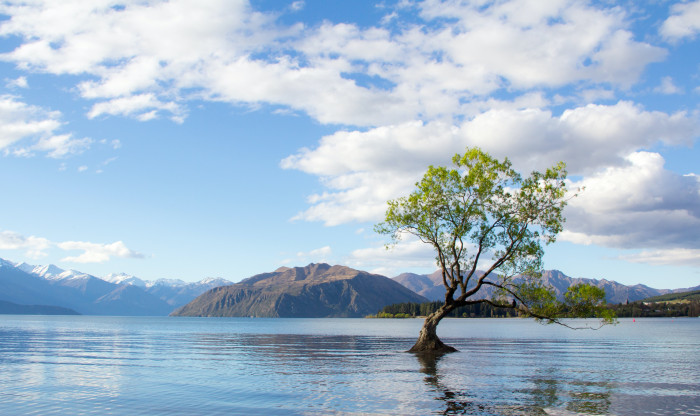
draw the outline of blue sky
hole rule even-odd
[[[144,279],[177,278],[192,281],[217,275],[234,281],[279,267],[326,261],[393,276],[402,272],[430,272],[435,269],[431,247],[409,239],[388,253],[371,227],[380,220],[387,200],[409,193],[429,164],[444,164],[467,146],[479,146],[499,157],[508,156],[522,173],[546,168],[563,159],[568,165],[572,189],[585,185],[585,191],[568,205],[566,229],[546,252],[545,265],[575,277],[604,278],[665,289],[700,285],[700,1],[611,2],[607,1],[278,1],[38,1],[0,4],[0,167],[3,201],[0,205],[0,257],[19,262],[53,264],[98,275],[121,271]]]

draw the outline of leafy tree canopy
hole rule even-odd
[[[410,195],[389,201],[384,222],[376,225],[375,230],[379,233],[391,236],[393,246],[405,233],[410,234],[433,246],[446,291],[444,307],[426,319],[426,325],[431,321],[433,326],[454,308],[470,304],[485,302],[495,306],[515,308],[528,315],[549,323],[562,323],[559,318],[566,316],[588,316],[592,313],[602,319],[602,323],[612,323],[613,319],[602,306],[604,302],[604,291],[584,285],[575,286],[567,293],[565,302],[558,302],[552,290],[540,284],[542,265],[543,245],[553,242],[563,226],[567,192],[565,164],[561,162],[543,172],[534,171],[525,179],[515,170],[507,158],[500,161],[478,148],[468,148],[463,155],[454,155],[452,168],[430,166]],[[474,299],[478,291],[485,285],[496,287],[498,295],[495,299]]]

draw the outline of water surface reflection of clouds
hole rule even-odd
[[[327,414],[445,414],[542,416],[547,415],[700,415],[700,352],[697,348],[700,323],[694,320],[643,319],[595,332],[581,332],[541,326],[525,320],[448,320],[441,329],[443,338],[460,352],[434,357],[405,353],[415,340],[420,321],[329,319],[225,319],[78,317],[4,317],[0,317],[0,414],[46,414],[129,415],[244,414],[316,415]]]

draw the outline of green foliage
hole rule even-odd
[[[536,320],[544,322],[554,322],[554,319],[562,317],[564,313],[563,304],[557,300],[555,295],[552,289],[544,286],[539,282],[529,282],[518,285],[516,294],[523,304],[530,312]]]
[[[488,270],[507,277],[521,272],[534,274],[541,270],[542,244],[554,241],[556,234],[562,230],[566,171],[562,162],[542,173],[534,172],[526,179],[514,170],[509,159],[500,161],[477,148],[468,148],[464,155],[455,155],[453,159],[454,169],[430,166],[410,196],[389,201],[384,222],[374,227],[377,232],[391,236],[394,243],[405,233],[413,234],[436,249],[436,262],[446,273],[446,286],[462,287],[462,272],[467,272],[466,280],[471,277],[477,263],[488,256],[496,259]],[[470,243],[476,247],[470,251]]]
[[[406,318],[410,318],[414,317],[414,315],[410,315],[406,313],[393,313],[382,311],[374,315],[370,315],[366,317],[369,318],[380,318],[389,319]]]
[[[441,313],[476,302],[485,301],[497,307],[517,309],[522,313],[547,322],[555,322],[566,313],[575,315],[594,314],[609,324],[613,319],[607,316],[598,291],[585,287],[576,287],[563,304],[557,301],[552,290],[541,285],[539,280],[542,267],[543,245],[555,241],[556,236],[563,228],[563,210],[566,204],[566,171],[563,161],[541,173],[536,171],[524,178],[515,170],[507,158],[500,161],[478,148],[467,148],[464,155],[454,155],[452,168],[430,166],[412,193],[408,196],[389,201],[384,221],[374,227],[377,232],[391,237],[393,245],[408,233],[433,246],[446,290],[444,308]],[[485,284],[499,289],[496,300],[471,299]],[[477,267],[486,271],[482,274],[477,273]]]
[[[581,317],[593,317],[601,319],[605,323],[611,324],[616,322],[614,313],[609,309],[605,308],[605,291],[601,288],[586,284],[579,284],[569,287],[564,296],[565,298],[564,307],[568,316],[576,318]]]
[[[669,308],[663,313],[657,308],[665,304],[652,304],[648,306],[640,302],[628,305],[606,305],[604,301],[604,290],[588,285],[580,285],[572,286],[565,296],[566,301],[561,302],[556,299],[551,289],[543,286],[526,285],[528,299],[532,301],[526,311],[510,303],[478,302],[455,308],[446,317],[462,318],[507,317],[533,317],[538,321],[544,323],[555,323],[564,318],[595,318],[600,319],[606,324],[616,324],[616,311],[626,309],[636,308],[637,316],[700,316],[700,301],[693,305],[686,303],[684,307],[675,307],[672,313]],[[434,301],[422,303],[403,303],[388,305],[370,318],[403,318],[427,316],[437,311],[443,306],[443,302]],[[698,315],[679,315],[687,312],[694,312]],[[631,316],[623,313],[619,316]],[[652,312],[656,307],[656,315]]]
[[[443,304],[443,302],[428,302],[424,303],[404,303],[389,305],[383,308],[378,314],[370,317],[393,318],[401,318],[427,316],[438,310]],[[487,303],[476,303],[457,308],[450,312],[446,317],[461,318],[477,318],[495,317],[502,318],[519,316],[518,312],[512,309],[507,309],[495,307]]]
[[[651,302],[647,300],[617,305],[608,305],[608,309],[618,317],[700,317],[700,300],[690,299],[692,300],[674,301]]]

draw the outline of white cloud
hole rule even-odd
[[[295,1],[290,5],[290,9],[294,11],[299,11],[305,8],[305,1],[299,0],[297,1]]]
[[[363,132],[338,132],[323,138],[316,149],[303,149],[282,161],[281,166],[286,169],[296,169],[319,176],[328,191],[309,196],[310,208],[297,215],[295,219],[322,221],[329,225],[355,221],[378,221],[386,208],[386,201],[408,193],[423,174],[428,165],[449,165],[453,154],[462,152],[466,146],[479,146],[499,157],[509,156],[520,171],[542,170],[561,160],[566,162],[570,173],[577,175],[596,172],[607,166],[621,166],[627,163],[626,157],[637,149],[662,143],[670,145],[690,145],[700,132],[699,121],[684,113],[670,114],[647,111],[632,103],[622,101],[612,106],[590,105],[567,110],[559,118],[548,111],[535,108],[525,109],[507,108],[487,111],[457,126],[439,122],[424,123],[416,122],[380,127]]]
[[[20,101],[16,96],[4,95],[0,97],[0,150],[4,150],[6,154],[12,154],[20,156],[31,156],[34,151],[46,152],[49,157],[58,158],[82,152],[89,147],[92,141],[88,138],[76,139],[70,134],[56,134],[62,125],[60,121],[61,113],[54,111],[48,111],[40,107],[29,105]]]
[[[388,249],[384,245],[354,250],[345,262],[350,267],[392,277],[408,269],[421,269],[433,271],[436,267],[435,253],[431,245],[422,242],[413,236],[405,235],[403,239],[397,244]]]
[[[646,111],[640,106],[627,101],[621,101],[614,105],[591,105],[565,110],[558,118],[547,111],[536,109],[517,111],[488,111],[463,126],[464,134],[472,145],[477,145],[500,156],[511,155],[520,170],[542,169],[560,160],[565,161],[570,172],[576,174],[589,173],[605,166],[620,165],[628,154],[640,148],[650,147],[659,143],[670,145],[691,145],[700,132],[700,122],[695,117],[683,112],[671,114],[655,111]]]
[[[112,157],[105,160],[101,163],[102,166],[106,166],[110,164],[118,159],[117,157]]]
[[[680,249],[700,246],[700,178],[694,175],[680,175],[664,169],[664,160],[658,153],[644,152],[635,152],[627,158],[628,163],[624,166],[607,168],[601,172],[571,184],[572,188],[585,186],[585,191],[571,201],[566,210],[567,223],[565,231],[560,235],[560,239],[580,244],[594,244],[611,247],[634,249]]]
[[[654,89],[654,92],[656,92],[669,95],[682,93],[682,90],[674,84],[672,77],[663,77],[659,86]]]
[[[26,250],[26,256],[35,259],[46,256],[45,250],[51,247],[52,243],[48,240],[44,238],[32,236],[26,237],[20,234],[10,231],[0,231],[0,249],[7,250]]]
[[[88,138],[77,139],[73,138],[72,134],[63,134],[61,135],[55,135],[48,137],[42,137],[38,142],[29,148],[33,150],[45,151],[49,157],[56,158],[61,158],[69,155],[78,154],[89,148],[92,140]]]
[[[626,247],[633,242],[612,219],[633,226],[642,224],[637,240],[652,244],[678,244],[689,235],[680,229],[655,234],[648,224],[662,214],[666,225],[693,224],[693,188],[691,180],[665,171],[652,157],[637,151],[661,144],[692,146],[700,131],[696,114],[649,111],[629,100],[610,105],[587,104],[594,101],[615,99],[636,84],[649,64],[663,60],[668,51],[632,36],[632,20],[621,6],[570,0],[510,0],[494,2],[451,0],[427,0],[414,5],[422,15],[410,24],[387,18],[378,28],[327,22],[316,26],[282,25],[275,15],[256,12],[247,0],[218,0],[124,1],[121,8],[106,0],[3,2],[0,13],[10,17],[0,23],[0,35],[20,39],[20,46],[0,58],[15,64],[20,70],[81,76],[75,89],[89,104],[88,117],[125,116],[145,121],[166,116],[179,123],[187,116],[189,100],[211,100],[256,108],[267,102],[284,107],[279,112],[303,112],[319,122],[343,124],[348,129],[324,137],[314,149],[303,149],[280,162],[283,168],[300,170],[319,177],[326,191],[309,196],[310,207],[295,218],[333,224],[380,220],[387,200],[409,192],[429,164],[448,164],[453,154],[475,144],[499,157],[510,156],[519,170],[542,169],[560,160],[566,161],[572,174],[585,175],[589,190],[572,204],[573,216],[566,239]],[[7,154],[28,155],[38,150],[56,158],[85,150],[92,141],[58,133],[61,114],[25,104],[15,97],[0,96],[0,148]],[[692,37],[699,32],[700,1],[675,4],[660,33],[670,40]],[[623,205],[612,180],[628,183],[637,176],[646,178],[648,189],[631,182],[648,201],[673,199],[664,186],[676,186],[676,209],[663,204],[646,212]],[[603,217],[585,200],[615,201]],[[658,91],[669,94],[680,91],[669,77],[663,79]],[[606,227],[585,223],[585,213],[599,219]],[[306,6],[298,0],[285,14]],[[549,110],[553,105],[565,107],[560,114]],[[81,258],[99,258],[85,253]]]
[[[179,121],[185,113],[178,103],[182,89],[191,91],[208,88],[209,71],[218,66],[235,65],[242,60],[247,61],[249,53],[265,51],[273,37],[286,35],[286,29],[276,32],[266,28],[273,18],[253,11],[247,1],[209,1],[205,4],[190,0],[158,1],[152,2],[126,1],[123,8],[112,8],[112,2],[102,1],[86,2],[75,0],[58,3],[40,1],[27,4],[4,4],[0,11],[11,17],[0,26],[0,34],[21,36],[26,40],[16,49],[4,55],[4,59],[15,62],[21,68],[58,74],[86,74],[92,76],[92,80],[79,82],[78,89],[85,99],[99,100],[88,113],[91,118],[106,114],[132,116],[146,121],[165,112]]]
[[[506,89],[516,96],[530,93],[532,88],[551,88],[575,83],[591,90],[599,86],[626,88],[637,81],[647,64],[664,59],[665,50],[633,39],[621,8],[598,8],[576,1],[537,2],[518,0],[485,4],[428,1],[420,4],[425,21],[393,30],[380,27],[361,28],[355,25],[326,23],[316,27],[277,25],[275,15],[255,12],[246,0],[197,2],[192,0],[155,1],[151,2],[127,1],[124,8],[115,8],[107,1],[86,2],[76,0],[59,2],[39,1],[21,5],[5,4],[0,11],[11,18],[0,25],[0,34],[21,36],[25,41],[3,58],[16,63],[20,68],[57,74],[85,74],[91,78],[77,85],[83,98],[96,101],[87,115],[119,115],[148,120],[165,114],[179,122],[186,114],[186,100],[205,99],[254,106],[267,102],[303,111],[321,122],[365,126],[398,124],[419,118],[427,121],[477,115],[471,103],[494,91]]]
[[[420,4],[426,18],[458,18],[456,23],[447,26],[443,35],[435,39],[434,48],[441,44],[454,61],[471,67],[488,77],[503,77],[512,88],[529,88],[535,86],[560,86],[580,81],[609,82],[628,87],[637,80],[646,64],[662,59],[665,53],[662,49],[633,40],[633,36],[625,27],[625,17],[620,8],[595,8],[584,2],[569,0],[540,2],[528,0],[486,3],[474,2],[429,0]]]
[[[677,40],[688,37],[692,38],[700,32],[700,1],[697,0],[685,3],[678,3],[671,6],[671,16],[665,21],[661,27],[660,32],[666,38],[672,40]]]
[[[172,119],[179,122],[182,120],[182,111],[179,105],[173,102],[162,102],[153,94],[141,94],[118,98],[113,99],[95,104],[87,114],[88,118],[94,118],[104,114],[117,115],[134,116],[142,121],[146,121],[156,118],[159,111],[165,111],[171,114]]]
[[[56,246],[67,251],[80,250],[84,252],[77,256],[70,256],[64,258],[60,261],[80,263],[100,263],[108,261],[113,257],[126,258],[144,258],[143,254],[134,251],[126,247],[122,241],[118,241],[110,244],[100,244],[87,242],[71,241],[56,243]]]
[[[28,138],[49,136],[62,125],[59,120],[61,113],[46,111],[39,107],[28,105],[18,100],[17,97],[6,95],[0,97],[0,149],[6,149],[12,145],[20,141]]]
[[[308,252],[298,252],[296,255],[298,260],[309,261],[318,263],[321,262],[328,262],[332,252],[331,246],[325,246],[320,248],[312,250]]]
[[[652,264],[650,265],[691,266],[700,267],[700,249],[681,249],[649,250],[645,250],[638,253],[624,255],[620,257],[623,260],[635,263]]]
[[[62,242],[54,242],[42,237],[31,236],[27,237],[12,231],[0,231],[0,250],[26,250],[26,255],[31,258],[38,258],[47,256],[46,250],[56,247],[62,250],[70,251],[79,250],[84,252],[78,256],[71,256],[63,258],[61,261],[81,263],[87,263],[104,262],[109,260],[113,257],[128,258],[143,258],[144,255],[126,247],[122,241],[118,241],[110,244],[102,244],[87,242],[72,241]]]
[[[21,76],[15,79],[7,80],[6,79],[6,84],[8,88],[28,88],[28,82],[26,77],[25,76]]]

